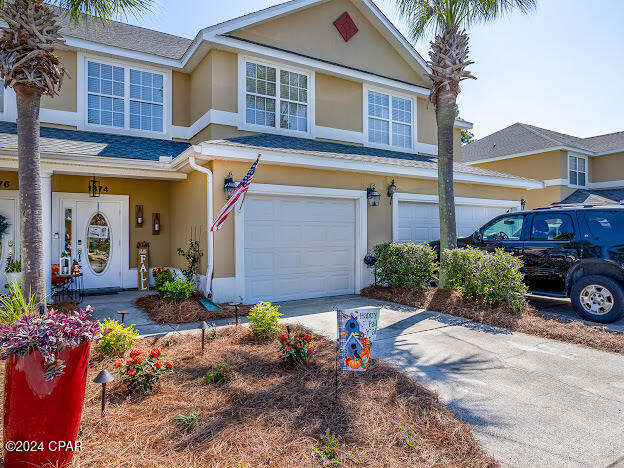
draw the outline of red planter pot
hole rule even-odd
[[[43,378],[44,367],[43,358],[39,352],[32,352],[24,357],[10,356],[7,362],[5,386],[4,415],[4,468],[40,467],[47,464],[56,467],[66,466],[71,463],[82,412],[86,384],[87,370],[90,342],[75,347],[64,350],[57,356],[67,364],[63,374],[48,382]]]

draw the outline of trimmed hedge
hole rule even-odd
[[[525,303],[525,296],[528,287],[523,283],[524,275],[519,271],[523,264],[521,259],[499,248],[493,253],[473,248],[461,248],[457,249],[444,251],[441,258],[442,267],[448,269],[448,288],[461,291],[469,297],[479,297],[489,302],[497,301],[507,303],[517,310],[521,310]]]
[[[436,279],[437,264],[436,259],[438,254],[428,245],[409,243],[394,243],[388,242],[376,246],[374,252],[377,261],[374,267],[378,284],[394,287],[418,288]]]

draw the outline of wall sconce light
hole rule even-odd
[[[525,210],[526,205],[526,201],[523,197],[520,201],[521,206],[521,210]]]
[[[388,187],[388,198],[389,196],[391,203],[393,198],[393,197],[396,192],[397,188],[395,184],[395,180],[393,178],[392,181],[390,185]]]
[[[159,235],[160,233],[161,226],[160,221],[160,214],[158,213],[153,213],[152,222],[153,220],[153,227],[152,234],[155,235]]]
[[[143,206],[141,205],[136,205],[135,209],[136,217],[136,226],[139,227],[143,227],[143,221],[144,217],[143,212]]]
[[[237,186],[236,182],[233,180],[231,171],[229,172],[227,177],[225,178],[224,183],[224,189],[225,199],[228,200],[230,199]]]
[[[367,188],[367,198],[369,202],[370,206],[377,206],[379,203],[380,198],[380,194],[376,191],[375,186],[375,184],[371,184],[371,186]]]

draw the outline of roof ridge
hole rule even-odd
[[[529,124],[525,124],[520,122],[518,122],[519,125],[535,134],[552,142],[561,145],[565,145],[565,142],[560,141],[553,138],[537,130],[543,130],[550,131],[550,130],[538,127],[533,126]],[[577,138],[570,135],[562,134],[563,133],[553,131],[553,133],[556,133],[574,138]]]
[[[580,138],[583,141],[595,138],[607,137],[608,136],[620,134],[624,134],[624,130],[620,131],[612,132],[604,134],[603,134]]]

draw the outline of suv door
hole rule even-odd
[[[489,251],[493,251],[498,248],[502,248],[506,251],[519,255],[522,254],[523,244],[523,233],[526,215],[522,214],[506,214],[496,218],[484,226],[473,236],[474,242],[473,246],[482,249]]]
[[[565,283],[568,270],[580,261],[582,250],[577,219],[574,212],[544,211],[546,212],[533,214],[530,219],[530,228],[524,246],[523,258],[525,265],[523,269],[525,276],[525,281],[531,291],[552,293],[565,295],[566,291]]]

